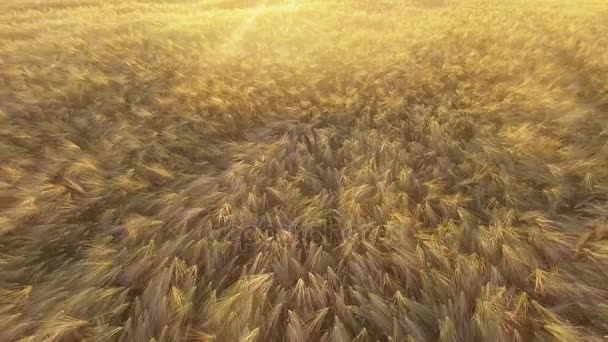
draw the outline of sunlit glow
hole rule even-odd
[[[288,7],[291,12],[294,12],[296,10],[297,6],[297,0],[290,0]]]
[[[232,341],[255,342],[306,341],[608,341],[608,168],[608,0],[0,0],[0,341]]]
[[[248,16],[244,22],[233,31],[228,40],[224,43],[222,47],[222,51],[226,52],[239,50],[239,46],[242,41],[244,36],[248,32],[256,25],[257,21],[262,14],[267,11],[267,0],[264,1],[264,2],[251,11],[251,15]]]

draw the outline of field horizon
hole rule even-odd
[[[385,0],[205,0],[5,0],[0,2],[0,341],[359,341],[519,341],[604,342],[608,337],[608,3],[603,1]]]

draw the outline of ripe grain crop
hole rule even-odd
[[[267,0],[4,0],[0,2],[0,341],[396,341],[604,341],[608,333],[608,5],[605,1],[495,0]]]

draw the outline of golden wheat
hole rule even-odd
[[[0,341],[542,341],[603,341],[608,333],[608,4],[601,1],[524,0],[265,0],[9,0],[0,2]]]

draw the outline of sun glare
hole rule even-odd
[[[221,49],[222,51],[235,53],[240,51],[240,44],[243,40],[245,35],[255,26],[259,18],[268,10],[267,5],[268,0],[264,0],[261,4],[257,6],[252,9],[247,9],[241,10],[245,13],[243,15],[245,18],[242,23],[238,25],[236,29],[231,33],[227,41],[222,45]]]

